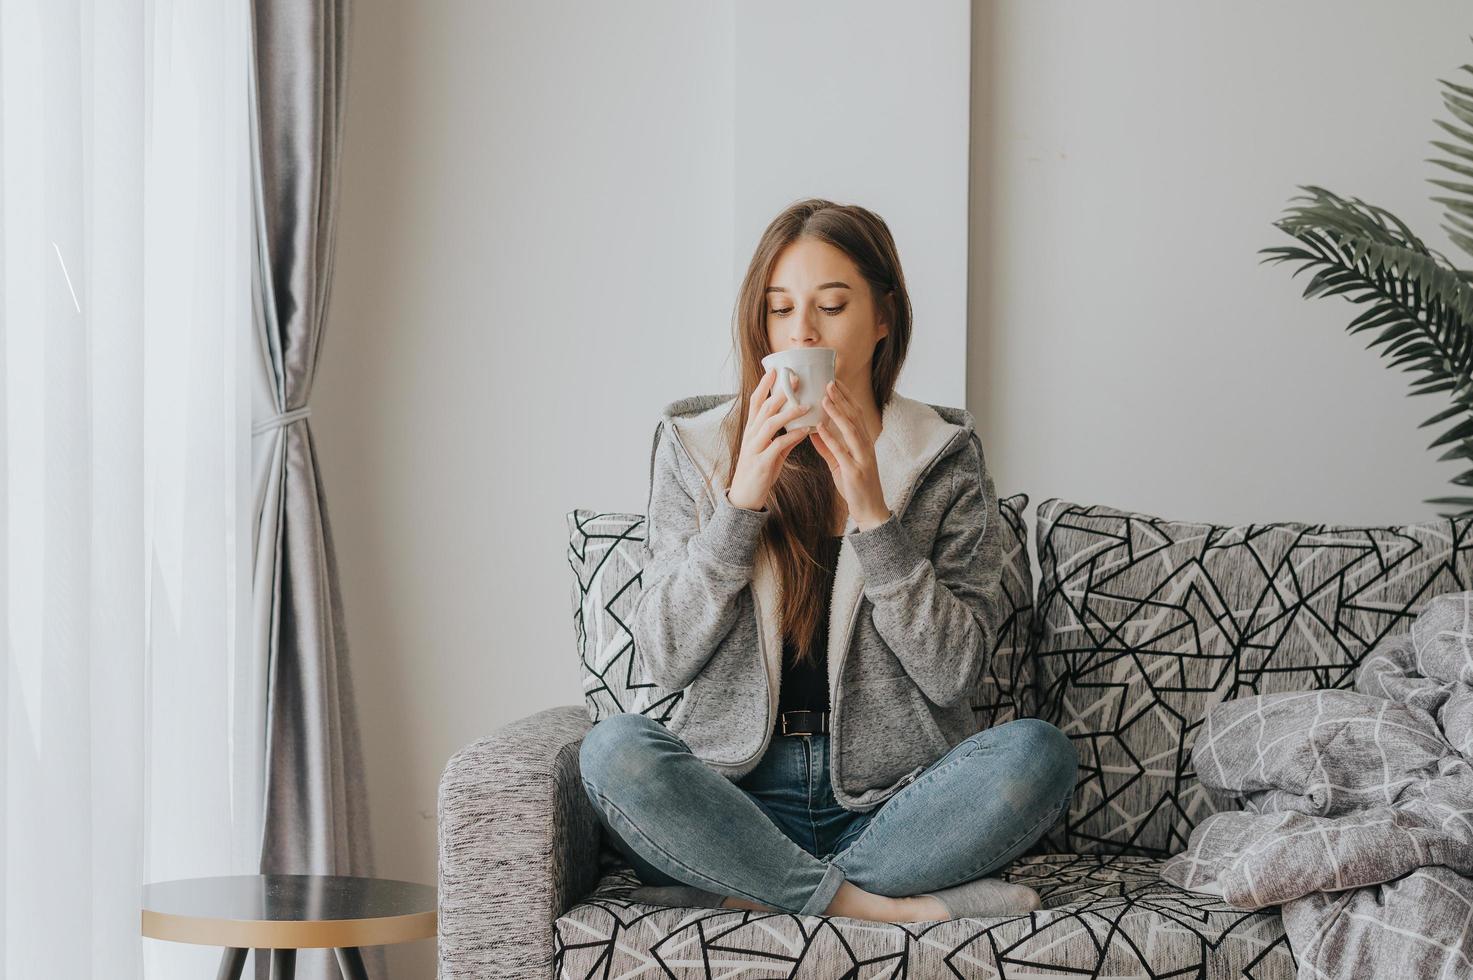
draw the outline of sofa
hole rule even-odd
[[[1371,527],[1289,522],[1223,525],[1048,498],[1037,506],[1031,535],[1024,519],[1025,493],[998,499],[1006,530],[1005,611],[990,662],[971,695],[978,730],[1016,717],[1043,716],[1074,740],[1081,766],[1074,800],[1055,828],[1001,875],[1037,889],[1043,908],[1024,916],[892,924],[828,916],[640,904],[628,898],[639,879],[604,835],[579,779],[579,742],[600,719],[625,711],[669,719],[683,692],[662,690],[645,676],[623,618],[637,600],[644,550],[643,515],[580,509],[567,514],[573,640],[583,682],[582,701],[531,713],[462,748],[448,761],[440,781],[438,806],[439,974],[441,980],[565,977],[1105,977],[1289,978],[1297,970],[1277,909],[1245,911],[1163,882],[1156,871],[1206,816],[1228,806],[1196,781],[1190,753],[1207,708],[1252,693],[1350,687],[1360,658],[1388,634],[1404,631],[1431,596],[1467,589],[1473,562],[1466,519]]]

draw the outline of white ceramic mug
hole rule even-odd
[[[761,362],[765,369],[776,369],[775,390],[781,391],[788,400],[808,407],[809,411],[787,423],[785,431],[816,425],[827,416],[821,405],[829,383],[835,379],[836,350],[832,348],[795,348],[768,354]],[[792,382],[795,375],[799,380],[796,392]]]

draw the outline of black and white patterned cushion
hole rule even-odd
[[[895,924],[840,917],[729,909],[670,907],[632,902],[628,893],[640,883],[629,865],[606,853],[596,889],[554,922],[554,974],[559,977],[692,978],[733,977],[1037,977],[1048,976],[1288,980],[1296,975],[1293,958],[1278,910],[1238,911],[1211,897],[1184,891],[1160,879],[1155,860],[1140,857],[1052,855],[1024,858],[1011,865],[1002,876],[1035,887],[1042,899],[1042,910],[1022,916]]]
[[[641,571],[649,556],[645,541],[645,515],[578,509],[566,514],[569,535],[568,561],[574,575],[571,592],[574,631],[585,704],[593,723],[617,713],[644,713],[663,723],[671,719],[684,691],[668,691],[655,684],[643,671],[627,622],[641,591]]]
[[[649,554],[645,545],[644,515],[577,509],[566,514],[569,534],[568,559],[574,578],[571,595],[575,637],[586,705],[594,723],[617,712],[644,713],[664,723],[672,716],[684,692],[664,690],[644,675],[627,622],[641,589],[640,573]],[[979,730],[1019,717],[1034,715],[1033,683],[1025,653],[1032,628],[1033,581],[1027,546],[1029,533],[1022,514],[1029,500],[1025,493],[998,499],[1005,532],[1003,548],[1006,562],[1003,579],[1005,617],[989,664],[971,697]]]
[[[1391,632],[1404,632],[1425,602],[1442,593],[1468,589],[1473,572],[1472,520],[1438,520],[1400,526],[1364,527],[1286,522],[1229,526],[1162,518],[1105,506],[1085,506],[1050,497],[1038,505],[1035,520],[1040,569],[1034,662],[1042,715],[1072,737],[1080,756],[1079,781],[1071,807],[1038,847],[1056,852],[1135,854],[1163,858],[1184,849],[1193,826],[1226,802],[1211,799],[1194,774],[1190,755],[1206,710],[1224,699],[1283,691],[1352,687],[1356,667],[1368,650]]]

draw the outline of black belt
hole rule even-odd
[[[781,711],[775,733],[787,736],[825,734],[829,732],[829,710],[797,710]]]

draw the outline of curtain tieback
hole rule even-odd
[[[264,419],[254,424],[252,430],[253,437],[271,429],[284,427],[293,422],[309,417],[311,413],[310,406],[304,406],[298,409]]]

